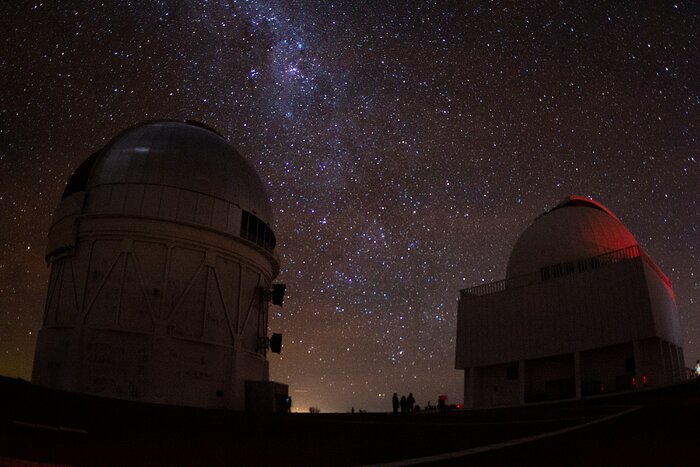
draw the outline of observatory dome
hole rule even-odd
[[[124,130],[83,162],[70,177],[49,227],[46,258],[51,268],[43,325],[37,339],[33,378],[39,385],[109,397],[185,406],[235,409],[280,407],[287,387],[269,381],[268,312],[271,300],[281,303],[280,286],[272,287],[280,267],[272,225],[272,209],[263,184],[253,168],[217,131],[197,122],[160,120],[141,123]]]
[[[127,129],[111,140],[105,148],[97,152],[82,164],[71,178],[63,197],[67,197],[73,191],[83,190],[90,192],[97,188],[136,186],[164,189],[174,189],[235,205],[246,211],[251,212],[268,225],[272,225],[272,214],[270,204],[262,183],[254,170],[226,139],[214,130],[202,124],[190,121],[183,122],[162,120],[146,122]]]
[[[518,238],[510,256],[507,267],[507,279],[537,271],[542,267],[592,257],[638,244],[635,238],[616,216],[611,211],[601,204],[588,198],[579,196],[569,196],[554,208],[536,219]]]

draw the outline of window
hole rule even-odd
[[[550,273],[550,268],[548,267],[544,267],[540,269],[541,276],[541,280],[543,281],[548,280],[551,278]]]
[[[276,240],[273,232],[266,224],[251,213],[243,210],[242,213],[240,236],[245,239],[254,243],[264,248],[269,251],[272,251],[276,245]]]
[[[574,274],[575,272],[574,264],[572,263],[565,263],[563,264],[564,274],[567,275]]]

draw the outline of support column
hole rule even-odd
[[[685,360],[684,356],[683,347],[678,346],[677,348],[678,354],[678,358],[681,370],[681,382],[682,382],[686,381],[688,376],[687,371],[685,365]]]
[[[473,385],[473,368],[464,369],[464,394],[463,403],[465,408],[469,409],[474,408]]]
[[[636,388],[643,387],[643,379],[646,374],[646,370],[644,365],[640,341],[636,338],[633,342],[634,371],[636,380]]]
[[[665,345],[664,341],[661,339],[659,339],[659,354],[661,359],[662,381],[660,385],[663,386],[668,385],[670,380],[669,375],[668,363],[666,358]]]
[[[474,366],[469,369],[469,375],[470,395],[471,395],[470,399],[471,407],[475,407],[476,397],[475,391],[476,387],[477,370]]]
[[[526,376],[525,367],[525,360],[520,360],[519,363],[518,375],[519,377],[519,403],[523,406],[525,403],[525,393],[526,387],[525,380]]]
[[[581,369],[581,356],[579,351],[574,351],[574,365],[575,387],[575,398],[579,401],[582,397],[582,392]]]
[[[666,385],[671,385],[675,380],[676,365],[673,361],[672,351],[671,349],[671,345],[668,341],[663,341],[665,361],[666,361],[667,373],[667,378]]]
[[[670,352],[672,363],[674,369],[673,376],[673,382],[674,384],[680,381],[681,369],[679,363],[677,348],[676,344],[669,344],[670,348]]]

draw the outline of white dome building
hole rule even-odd
[[[46,257],[51,269],[43,328],[39,331],[32,382],[44,386],[110,397],[177,405],[217,408],[275,410],[286,397],[286,386],[269,382],[267,352],[267,312],[272,282],[279,270],[270,203],[259,177],[241,155],[218,132],[196,122],[150,121],[125,130],[79,166],[69,180],[50,227]]]
[[[477,407],[521,404],[535,401],[574,398],[628,389],[669,385],[685,379],[681,331],[671,283],[659,268],[639,247],[634,237],[614,214],[600,203],[580,196],[571,196],[536,220],[518,238],[508,261],[506,279],[462,290],[459,302],[456,359],[456,368],[465,370],[465,406]]]

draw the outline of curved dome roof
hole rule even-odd
[[[268,225],[272,224],[272,210],[262,182],[254,170],[226,139],[212,129],[196,122],[154,121],[137,125],[126,130],[117,136],[101,151],[95,155],[94,165],[90,171],[88,188],[103,185],[130,183],[167,186],[204,194],[230,202],[254,214]]]
[[[629,231],[611,211],[601,204],[588,198],[579,196],[569,196],[557,206],[536,219],[518,238],[508,261],[506,278],[510,278],[538,271],[543,267],[555,264],[574,261],[637,245],[637,241]]]

